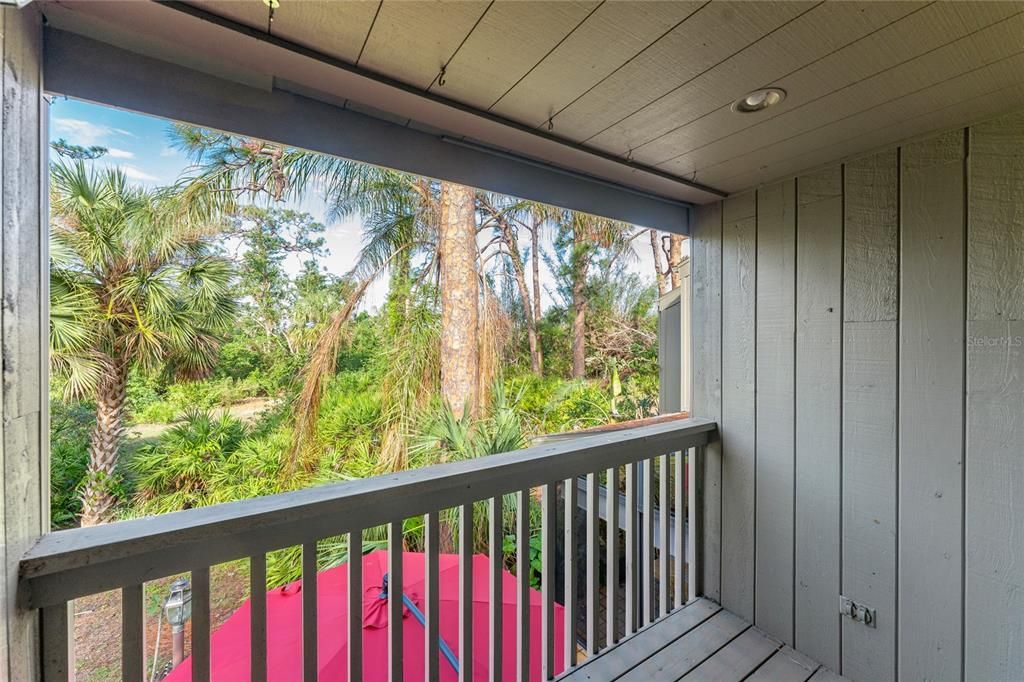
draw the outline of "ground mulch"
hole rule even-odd
[[[115,682],[121,680],[121,592],[116,590],[74,600],[74,630],[76,679],[80,682]],[[226,621],[249,596],[249,576],[243,564],[237,562],[213,567],[211,571],[211,622],[214,630]],[[171,659],[171,639],[170,626],[159,615],[171,583],[177,576],[167,578],[147,583],[145,595],[146,627],[147,679],[151,672],[159,622],[159,649],[156,660],[157,680]],[[191,630],[190,624],[186,626],[185,653],[190,652]]]

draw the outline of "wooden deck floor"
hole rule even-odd
[[[708,600],[698,600],[627,639],[608,651],[584,663],[561,679],[573,682],[609,682],[616,680],[635,682],[657,682],[673,680],[731,682],[754,680],[765,682],[834,682],[843,678],[757,629],[742,619]]]

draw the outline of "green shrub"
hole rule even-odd
[[[85,476],[88,463],[88,448],[91,428],[95,420],[94,408],[77,402],[69,405],[59,400],[51,400],[50,413],[50,450],[51,524],[53,528],[65,528],[74,526],[81,512],[80,487]]]

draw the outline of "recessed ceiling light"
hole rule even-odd
[[[751,113],[763,110],[780,103],[786,98],[786,92],[779,88],[772,87],[756,90],[735,102],[731,107],[732,111],[740,113]]]

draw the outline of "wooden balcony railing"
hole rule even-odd
[[[562,492],[565,633],[575,633],[579,609],[586,610],[585,651],[591,656],[690,600],[698,565],[700,492],[694,472],[715,422],[689,418],[548,443],[510,453],[96,527],[55,532],[42,537],[21,561],[18,598],[22,608],[41,609],[43,679],[64,681],[73,678],[68,603],[76,598],[113,589],[122,590],[122,680],[145,680],[143,586],[146,581],[190,571],[192,582],[192,676],[196,682],[210,679],[210,566],[246,558],[251,567],[251,679],[266,680],[265,555],[273,550],[302,545],[303,679],[317,681],[317,540],[347,534],[350,547],[360,547],[363,530],[387,525],[390,562],[389,623],[402,623],[403,521],[425,516],[426,595],[426,680],[439,679],[437,582],[440,510],[459,509],[460,589],[459,629],[460,679],[468,679],[473,672],[471,595],[474,503],[488,500],[491,596],[489,624],[491,680],[500,679],[503,638],[500,587],[504,564],[502,510],[504,495],[515,494],[517,517],[515,534],[519,615],[516,634],[519,680],[529,678],[529,559],[531,490],[539,487],[541,513],[542,677],[555,678],[554,632],[559,488]],[[348,626],[348,680],[363,678],[360,562],[351,562],[348,587]],[[389,678],[403,680],[402,627],[389,627]],[[577,665],[577,637],[566,635],[564,658],[567,669]],[[601,557],[599,502],[604,501],[606,546]],[[582,561],[585,567],[585,593],[578,595],[576,575]],[[583,514],[585,551],[577,541],[577,514]],[[600,494],[602,475],[608,492],[624,489],[625,505],[618,494]],[[580,505],[578,479],[585,476],[585,504]],[[619,576],[620,546],[625,550],[624,576]],[[615,627],[624,608],[625,629]],[[599,595],[603,588],[605,607],[599,613]],[[603,614],[606,632],[599,632],[599,616]],[[601,580],[600,561],[607,567]]]

